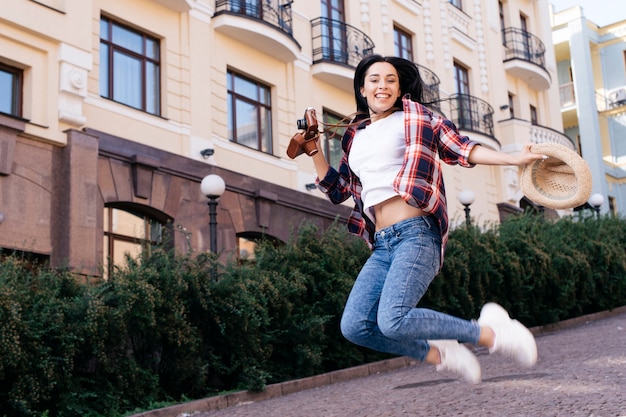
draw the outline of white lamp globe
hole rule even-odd
[[[475,200],[475,193],[471,190],[468,189],[461,191],[458,196],[458,199],[460,203],[466,206],[473,204]]]
[[[599,193],[596,193],[590,196],[589,203],[594,207],[600,207],[603,205],[604,201],[604,197],[603,195]]]
[[[225,191],[225,182],[219,175],[211,174],[206,176],[202,179],[200,187],[203,194],[208,197],[220,197]]]

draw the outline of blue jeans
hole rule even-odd
[[[437,220],[430,216],[421,216],[401,221],[376,232],[373,251],[358,275],[345,306],[341,322],[341,331],[345,338],[355,344],[379,351],[414,358],[423,362],[430,347],[425,340],[454,339],[464,343],[477,343],[480,331],[478,323],[416,306],[439,271],[440,261],[441,239]]]

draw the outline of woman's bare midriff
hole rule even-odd
[[[376,219],[376,231],[390,226],[403,220],[406,220],[414,217],[427,215],[428,213],[420,209],[407,204],[399,195],[390,199],[384,201],[374,206],[374,210]]]

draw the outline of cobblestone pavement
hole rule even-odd
[[[180,416],[207,417],[336,417],[467,416],[543,416],[565,417],[574,416],[595,417],[626,416],[626,311],[614,316],[577,325],[537,336],[539,359],[537,365],[530,369],[521,368],[499,355],[489,355],[485,349],[475,350],[483,369],[483,383],[471,385],[455,379],[449,374],[435,372],[434,367],[422,364],[411,365],[400,369],[315,388],[266,400],[233,406],[222,410],[180,414]]]

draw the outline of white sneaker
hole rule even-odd
[[[490,353],[498,352],[517,360],[522,366],[531,367],[535,365],[537,360],[537,349],[535,339],[531,332],[517,320],[512,320],[506,310],[496,303],[488,303],[483,306],[478,322],[479,326],[485,326],[491,328],[495,334],[494,346],[489,349]]]
[[[466,347],[455,340],[428,340],[429,345],[438,349],[440,353],[441,363],[435,366],[437,371],[451,371],[461,377],[468,382],[475,384],[481,382],[481,370],[480,365],[475,355]]]

